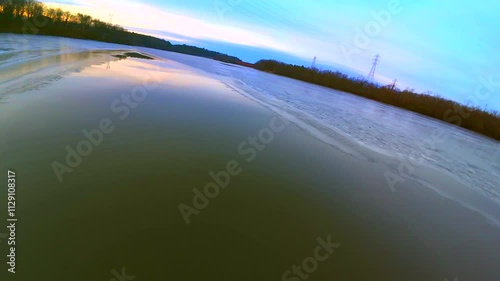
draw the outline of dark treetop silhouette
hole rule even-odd
[[[49,35],[92,40],[136,46],[140,46],[176,52],[210,58],[230,63],[239,63],[243,61],[235,57],[197,47],[185,45],[174,45],[167,41],[154,37],[127,31],[120,26],[107,23],[79,13],[75,15],[61,9],[57,9],[49,8],[37,1],[33,0],[0,0],[0,32],[31,34]]]

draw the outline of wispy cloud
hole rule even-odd
[[[139,28],[153,30],[162,30],[171,33],[198,39],[209,39],[256,47],[265,47],[271,49],[287,52],[293,52],[293,49],[268,35],[264,32],[250,29],[243,29],[229,25],[219,24],[186,15],[177,14],[173,12],[161,10],[154,6],[138,2],[130,1],[121,1],[118,5],[116,1],[104,0],[81,0],[74,5],[77,7],[68,7],[72,5],[58,4],[63,7],[90,14],[96,17],[106,21],[110,18],[110,14],[113,14],[113,22],[125,26],[132,26]],[[48,3],[50,6],[54,3]]]

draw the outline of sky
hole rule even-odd
[[[396,78],[399,89],[411,88],[420,93],[427,92],[470,105],[500,111],[500,6],[500,0],[459,1],[445,0],[287,0],[146,0],[142,1],[126,0],[63,0],[57,1],[42,1],[47,5],[77,12],[85,13],[102,20],[118,24],[130,30],[163,38],[173,43],[188,44],[223,52],[253,63],[261,59],[277,59],[285,62],[310,66],[315,56],[319,68],[340,70],[349,74],[366,76],[371,69],[374,56],[379,53],[380,58],[375,77],[376,81],[382,84],[388,84]]]

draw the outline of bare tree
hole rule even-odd
[[[71,22],[78,23],[79,21],[79,19],[77,15],[71,14],[69,20]]]
[[[26,0],[13,0],[11,1],[14,7],[14,13],[16,17],[20,17],[23,16],[25,9],[26,4]]]
[[[44,14],[45,6],[41,3],[37,2],[35,6],[33,8],[33,17],[38,17],[43,15]]]
[[[72,16],[71,12],[67,11],[64,11],[63,15],[65,24],[67,24],[69,20],[73,17]]]
[[[58,8],[57,10],[56,8],[55,15],[55,19],[57,22],[61,22],[62,20],[63,14],[64,16],[64,11],[62,9]]]
[[[40,12],[40,7],[42,7],[42,4],[39,2],[35,0],[26,0],[25,9],[25,10],[27,17],[31,18],[35,16],[37,13],[39,16]],[[42,9],[43,11],[43,8]]]
[[[0,0],[0,6],[2,10],[3,17],[8,18],[13,18],[14,16],[15,7],[11,0]]]
[[[78,20],[78,22],[85,26],[89,26],[92,20],[92,17],[88,15],[84,15],[84,14],[79,13],[77,14]]]
[[[57,19],[56,18],[56,10],[54,8],[50,8],[45,10],[45,15],[53,20]]]

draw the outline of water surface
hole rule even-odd
[[[494,201],[459,180],[436,169],[422,167],[393,192],[388,188],[384,172],[397,170],[398,158],[366,152],[359,143],[344,138],[339,141],[354,153],[349,153],[308,131],[294,113],[292,105],[282,107],[279,117],[289,117],[285,130],[278,133],[252,161],[238,151],[238,146],[252,136],[257,136],[276,116],[277,96],[270,105],[252,94],[244,84],[208,73],[195,64],[215,65],[226,72],[235,67],[203,59],[163,53],[176,59],[162,59],[157,52],[149,52],[158,59],[149,61],[133,58],[118,60],[113,54],[124,47],[85,41],[40,37],[37,42],[47,41],[50,46],[80,46],[81,59],[56,59],[69,55],[57,52],[45,65],[43,56],[27,63],[42,73],[57,74],[59,79],[32,79],[37,86],[30,89],[6,91],[0,80],[0,166],[2,170],[16,169],[18,177],[18,272],[13,280],[111,280],[113,268],[120,272],[123,267],[138,280],[282,280],[283,273],[314,254],[318,238],[329,238],[341,246],[309,276],[309,280],[451,280],[456,276],[461,280],[495,280],[500,274],[497,264],[500,259],[500,230],[487,216],[499,216]],[[237,161],[243,171],[197,215],[192,215],[188,226],[179,210],[179,203],[193,205],[193,188],[201,189],[213,180],[208,173],[223,171],[229,161]],[[115,131],[104,135],[101,143],[60,181],[54,172],[53,162],[66,163],[67,147],[75,149],[85,137],[81,132],[96,130],[103,119],[110,119]],[[145,100],[128,105],[126,101],[142,84],[147,86]],[[275,87],[291,92],[297,84],[284,85],[289,80],[269,76],[280,83]],[[469,200],[449,199],[452,191]],[[245,69],[233,73],[248,72],[262,80],[266,77]],[[0,260],[5,265],[5,248],[2,242]],[[66,72],[57,72],[72,64],[78,67]],[[7,192],[3,189],[0,199],[4,207]],[[5,222],[6,211],[0,211],[0,221]],[[194,61],[189,65],[179,63],[181,59]],[[0,181],[7,182],[2,171]],[[40,76],[27,75],[21,80]],[[421,179],[436,189],[423,185]],[[474,206],[463,205],[472,201]]]

